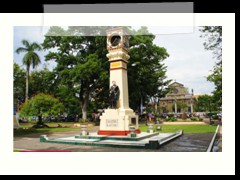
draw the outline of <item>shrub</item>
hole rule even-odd
[[[165,120],[168,122],[176,122],[178,120],[176,118],[172,117],[169,118]]]
[[[183,113],[182,115],[182,119],[185,120],[187,119],[187,117],[186,113]]]
[[[47,94],[40,93],[29,99],[27,103],[24,104],[20,112],[21,116],[32,117],[38,117],[38,120],[37,125],[39,125],[40,126],[35,126],[36,128],[39,127],[45,127],[42,116],[43,117],[54,116],[56,116],[61,112],[63,111],[64,107],[62,103],[56,98],[52,96]]]
[[[207,112],[207,117],[211,117],[212,116],[217,115],[217,112],[209,112],[208,114]]]
[[[192,117],[191,120],[194,121],[198,121],[201,120],[197,117]]]

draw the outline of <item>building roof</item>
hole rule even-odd
[[[172,86],[176,84],[176,85],[185,86],[182,84],[177,82],[174,82],[168,86]]]

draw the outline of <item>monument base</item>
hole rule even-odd
[[[182,135],[183,134],[182,130],[174,133],[148,133],[144,132],[139,134],[136,136],[113,136],[101,135],[97,135],[97,133],[90,133],[89,136],[82,136],[76,135],[78,136],[62,137],[49,138],[45,135],[41,135],[40,138],[40,142],[49,143],[67,144],[70,145],[92,146],[106,147],[125,148],[147,149],[158,149],[164,144]]]
[[[130,124],[134,124],[136,128],[136,129],[135,133],[139,134],[140,133],[138,121],[138,116],[134,113],[132,109],[107,109],[100,118],[100,130],[98,131],[98,135],[120,136],[127,136],[130,132],[129,126]]]
[[[98,133],[98,135],[102,135],[117,136],[126,136],[132,132],[128,131],[105,131],[99,130]],[[136,131],[135,129],[135,134],[140,134],[141,132],[138,128]]]

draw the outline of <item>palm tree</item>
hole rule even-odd
[[[28,99],[29,83],[29,77],[30,67],[32,64],[33,69],[41,63],[40,57],[38,55],[35,51],[39,51],[42,50],[41,46],[35,42],[31,44],[26,40],[22,40],[22,45],[23,43],[24,47],[19,47],[16,51],[17,55],[18,54],[22,52],[26,52],[26,53],[23,58],[23,64],[26,65],[26,88],[25,97],[25,101],[26,103]]]

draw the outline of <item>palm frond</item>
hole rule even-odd
[[[22,44],[28,49],[30,48],[30,43],[26,40],[22,40]]]
[[[31,49],[34,51],[35,50],[39,51],[43,49],[42,48],[38,43],[35,42],[31,44]]]
[[[32,63],[32,52],[31,51],[27,53],[26,53],[23,58],[23,64],[27,66],[30,66]]]
[[[32,57],[32,65],[33,69],[38,66],[41,62],[40,58],[37,53],[33,52]]]
[[[27,52],[29,50],[27,48],[19,47],[16,51],[17,55],[18,54],[22,52]]]

